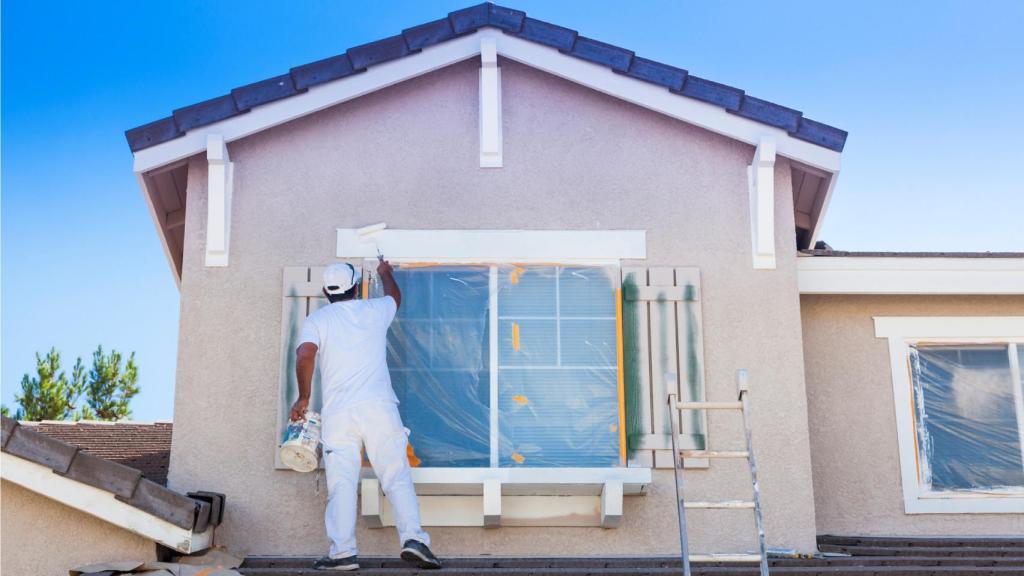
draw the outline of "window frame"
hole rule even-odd
[[[619,436],[619,460],[617,465],[606,467],[611,470],[628,467],[625,415],[625,393],[623,357],[624,353],[622,299],[621,260],[565,260],[542,262],[508,262],[500,259],[483,262],[457,258],[446,259],[425,263],[421,259],[395,258],[389,261],[397,267],[404,265],[418,267],[475,267],[488,269],[488,310],[490,327],[488,347],[490,371],[489,375],[489,465],[483,469],[499,470],[519,468],[500,465],[500,436],[499,375],[501,366],[499,355],[500,341],[499,287],[500,268],[504,266],[547,267],[557,269],[575,267],[588,267],[614,269],[617,280],[613,282],[615,295],[616,365],[615,373],[618,401],[617,413]],[[364,258],[363,263],[363,295],[368,298],[370,278],[376,275],[377,258]],[[569,467],[530,467],[536,469],[565,470]],[[428,467],[424,469],[452,469],[448,467]]]
[[[875,337],[888,339],[888,343],[904,509],[906,514],[957,513],[1024,513],[1024,486],[1020,491],[1007,494],[956,492],[952,491],[934,492],[922,485],[918,459],[916,421],[917,417],[914,402],[912,368],[910,364],[910,346],[918,344],[1002,344],[1019,349],[1024,346],[1024,317],[874,317]],[[1016,359],[1017,355],[1008,350],[1012,376],[1018,380],[1014,389],[1018,428],[1018,433],[1022,435],[1021,448],[1024,452],[1024,395],[1019,384],[1022,368]]]

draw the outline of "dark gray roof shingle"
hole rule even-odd
[[[527,40],[552,47],[564,52],[570,51],[575,43],[578,33],[573,30],[532,18],[526,17],[520,31],[514,35]]]
[[[347,53],[292,68],[290,74],[298,90],[304,90],[310,87],[348,76],[365,70],[355,70]]]
[[[635,56],[630,50],[581,36],[576,31],[528,17],[521,11],[496,5],[488,2],[452,12],[445,18],[408,28],[398,35],[350,48],[347,53],[293,68],[289,73],[234,89],[230,94],[176,110],[172,116],[126,131],[126,138],[132,151],[136,152],[182,136],[188,130],[214,123],[246,112],[254,107],[298,94],[312,86],[343,78],[376,65],[403,57],[429,47],[489,26],[523,39],[555,48],[563,52],[627,75],[633,78],[663,86],[676,94],[709,103],[748,119],[785,130],[792,136],[831,150],[842,152],[847,136],[846,131],[803,117],[802,112],[746,95],[743,90],[687,74],[686,70]]]
[[[232,95],[235,99],[236,107],[239,111],[245,111],[257,106],[294,95],[301,91],[295,87],[292,77],[288,74],[275,77],[257,82],[241,87],[232,90]]]

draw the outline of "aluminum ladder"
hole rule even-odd
[[[759,561],[761,576],[769,576],[765,534],[757,473],[757,467],[752,445],[751,429],[748,411],[748,375],[745,369],[737,370],[737,400],[728,402],[679,402],[675,394],[668,394],[668,407],[672,429],[671,441],[677,502],[681,557],[684,576],[691,576],[690,561],[737,562]],[[741,553],[713,554],[689,554],[686,518],[686,509],[748,509],[753,511],[758,535],[759,554]],[[685,501],[683,489],[683,462],[686,457],[701,458],[745,458],[748,462],[752,484],[752,500],[704,501]],[[746,446],[746,450],[741,451],[685,450],[680,451],[677,446],[680,431],[679,410],[739,410],[742,414]],[[667,374],[668,390],[675,390],[675,374]]]

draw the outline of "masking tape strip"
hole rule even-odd
[[[620,459],[623,466],[627,464],[627,451],[625,409],[624,361],[623,317],[622,288],[616,289],[616,343],[617,365],[618,409],[620,450]]]

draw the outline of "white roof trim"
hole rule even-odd
[[[643,107],[746,143],[756,147],[764,136],[773,136],[779,154],[805,163],[831,173],[839,170],[841,154],[823,147],[790,136],[786,131],[730,113],[721,107],[672,93],[663,87],[620,74],[607,67],[566,55],[553,48],[504,34],[498,37],[498,54],[527,65]]]
[[[482,38],[494,38],[500,55],[610,95],[754,146],[765,136],[774,136],[779,154],[832,173],[839,171],[841,154],[791,136],[783,130],[732,114],[717,106],[671,93],[665,88],[613,72],[608,68],[561,53],[555,49],[490,30],[481,31],[427,48],[422,52],[370,67],[366,72],[312,87],[305,93],[256,107],[247,113],[189,131],[183,136],[134,153],[134,172],[144,173],[204,151],[208,133],[220,134],[229,142],[470,58],[480,55]]]
[[[165,521],[117,499],[114,494],[55,473],[49,468],[4,452],[0,456],[0,477],[50,499],[93,516],[151,540],[185,553],[190,553],[209,548],[212,544],[214,530],[212,526],[202,533],[198,534]]]
[[[969,294],[1011,295],[1024,294],[1024,258],[940,258],[898,257],[814,257],[799,257],[797,261],[799,290],[801,294]]]

